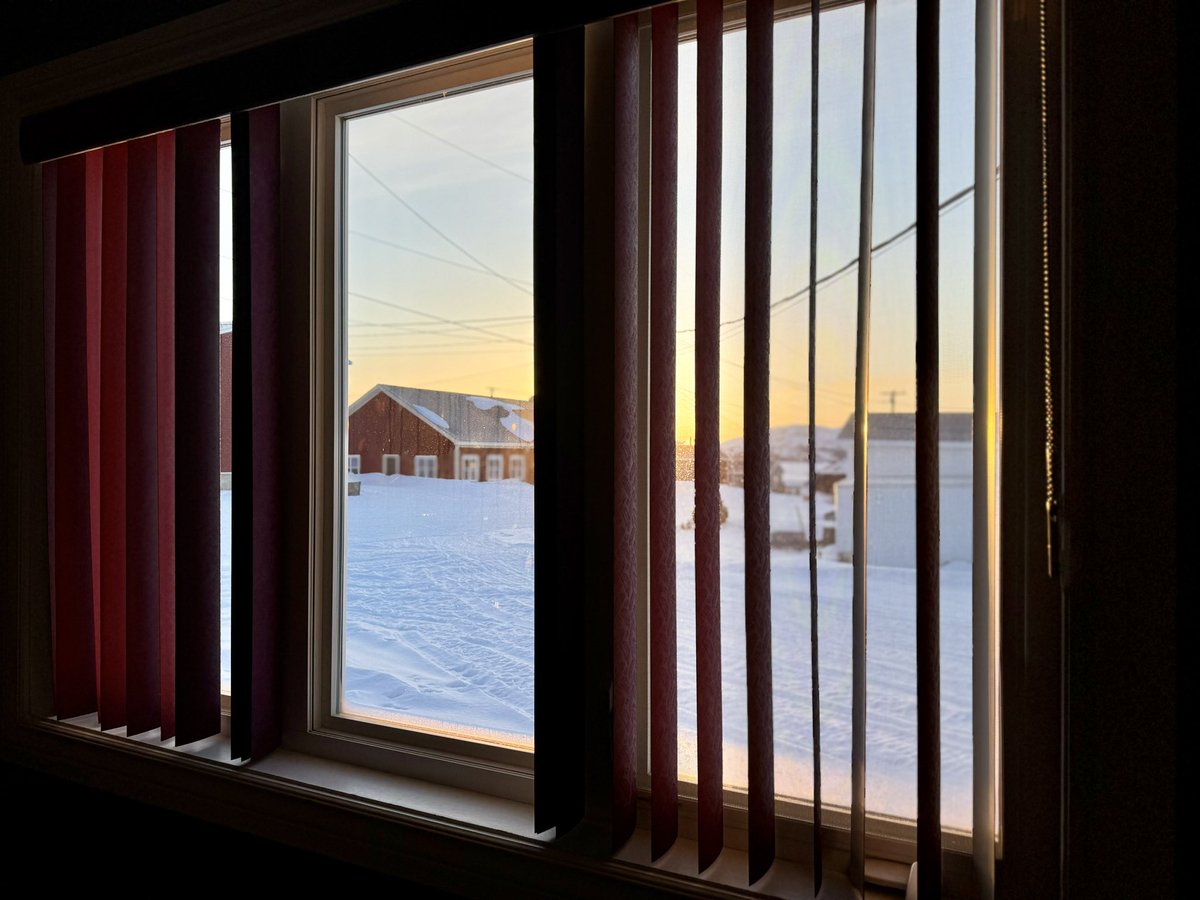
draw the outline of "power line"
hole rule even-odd
[[[355,236],[415,255],[426,258],[468,271],[489,275],[496,275],[494,271],[488,269],[459,262],[378,237],[359,230],[351,229],[348,233]],[[528,280],[504,275],[505,280],[511,283],[522,283],[528,285],[533,284]]]
[[[393,112],[390,117],[430,137],[498,170],[533,185],[533,180],[525,175],[495,162],[432,132],[401,117]]]
[[[459,321],[449,319],[417,309],[400,305],[393,302],[374,297],[356,292],[346,292],[351,296],[401,311],[426,317],[432,320],[452,325],[456,325],[464,329],[476,332],[496,338],[502,341],[522,344],[532,347],[532,342],[524,340]]]
[[[532,290],[496,270],[470,252],[424,216],[351,153],[347,153],[348,158],[353,162],[370,178],[392,197],[424,224],[440,237],[472,261],[495,277],[524,293],[532,295]]]
[[[884,253],[891,249],[902,240],[914,234],[917,226],[915,221],[904,228],[875,245],[871,249],[872,256]],[[837,269],[815,280],[815,286],[823,286],[848,274],[858,263],[857,255]],[[939,206],[939,215],[948,212],[959,204],[974,191],[974,185],[969,185],[948,198]],[[809,285],[771,302],[772,316],[782,306],[797,300],[809,293]],[[744,322],[744,315],[720,323],[720,327],[736,325]],[[695,328],[677,330],[677,334],[693,333]],[[722,339],[732,336],[736,331],[722,336]]]

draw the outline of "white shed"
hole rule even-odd
[[[868,459],[868,563],[872,565],[915,568],[916,548],[915,422],[913,413],[872,413],[869,418]],[[972,418],[970,413],[941,413],[940,421],[939,461],[940,465],[941,562],[970,561],[972,550],[971,516],[972,508]],[[851,560],[853,551],[853,505],[854,473],[834,486],[837,517],[835,548],[840,559]],[[852,459],[854,422],[851,416],[839,435]]]

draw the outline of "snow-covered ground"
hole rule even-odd
[[[347,539],[344,701],[348,709],[415,723],[439,723],[527,746],[533,735],[533,486],[518,482],[481,483],[364,474],[361,496],[347,498]],[[915,683],[915,571],[877,567],[869,570],[867,807],[893,815],[915,818],[916,736]],[[811,797],[811,738],[807,551],[775,549],[772,554],[774,706],[777,792],[794,797]],[[950,827],[971,827],[970,566],[953,563],[942,571],[942,706],[943,822]],[[849,804],[851,567],[824,555],[819,566],[822,772],[826,802]],[[731,786],[745,786],[746,699],[743,631],[744,567],[742,489],[721,486],[730,517],[721,530],[725,781]],[[694,530],[677,531],[680,775],[695,777]],[[222,492],[222,678],[229,686],[229,492]],[[800,496],[776,494],[772,496],[772,526],[788,528],[806,513]],[[692,518],[693,484],[677,484],[677,513],[680,524]]]

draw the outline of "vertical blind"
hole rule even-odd
[[[216,329],[193,329],[175,315],[177,291],[201,308],[207,299],[217,314],[216,260],[200,271],[186,264],[194,246],[216,247],[217,213],[216,169],[220,135],[215,122],[139,139],[44,164],[43,172],[48,418],[47,456],[53,480],[51,520],[55,706],[60,719],[97,712],[102,729],[125,728],[130,735],[160,729],[161,739],[194,740],[220,731],[218,671],[196,650],[212,641],[195,623],[218,619],[218,591],[196,597],[188,589],[197,570],[219,571],[215,540],[206,559],[186,558],[177,569],[176,540],[200,528],[219,529],[216,467],[195,473],[212,491],[177,494],[176,461],[190,462],[193,443],[216,442],[216,417],[175,417],[180,399],[189,403],[196,373],[177,364],[216,349]],[[177,193],[184,195],[185,217],[177,217]],[[197,185],[211,186],[208,196],[196,197]],[[207,388],[216,396],[215,377]],[[177,269],[177,252],[186,263]]]
[[[220,733],[220,629],[219,122],[210,121],[46,162],[42,169],[48,495],[55,714],[62,720],[96,713],[101,730],[124,728],[129,736],[159,730],[160,739],[182,745]],[[250,478],[254,454],[277,457],[278,371],[278,107],[269,107],[234,116],[234,165],[240,175],[235,226],[236,309],[242,342],[235,354],[237,420],[234,444],[247,482],[235,505],[240,580],[235,583],[234,758],[261,756],[279,740],[278,650],[279,545],[279,485],[275,466],[263,466]]]
[[[649,533],[649,680],[646,697],[649,719],[650,854],[656,860],[671,850],[678,836],[676,603],[696,602],[697,867],[709,868],[724,848],[722,740],[719,502],[719,372],[723,3],[701,0],[696,5],[696,70],[695,445],[696,597],[677,596],[675,574],[675,384],[678,79],[679,12],[673,3],[614,20],[616,253],[616,450],[625,459],[635,445],[637,394],[637,279],[638,177],[638,104],[650,104],[649,270],[649,507],[641,514],[635,505],[637,469],[617,467],[616,492],[613,709],[614,844],[621,846],[634,831],[637,771],[636,607],[638,515],[647,516]],[[773,59],[774,5],[767,0],[746,3],[744,342],[745,633],[747,742],[748,880],[753,884],[771,868],[776,854],[770,570],[770,293],[772,254],[790,251],[772,244],[772,174],[775,65]],[[917,568],[918,884],[921,897],[941,896],[939,625],[938,189],[938,3],[919,0],[917,7],[917,173],[916,328]],[[853,554],[849,882],[861,892],[865,886],[867,742],[867,524],[872,230],[875,110],[876,1],[864,3],[853,469]],[[808,483],[815,484],[817,244],[820,4],[811,8],[811,120],[808,375]],[[823,858],[817,620],[816,540],[810,542],[813,761],[813,889],[821,891]],[[979,4],[977,36],[984,93],[995,85],[994,4]],[[988,620],[990,581],[987,516],[975,512],[984,529],[975,562],[974,616]],[[977,802],[975,852],[981,893],[990,893],[993,806],[981,813]],[[986,242],[976,291],[994,292],[993,186],[977,240]],[[977,503],[990,497],[987,442],[993,429],[975,427]],[[992,745],[990,701],[974,713],[976,759]],[[993,331],[986,302],[975,321],[975,353],[986,359]],[[976,378],[976,418],[989,424],[991,373]],[[977,172],[995,172],[994,127],[989,148],[977,148]],[[991,764],[975,767],[976,797],[991,796]],[[638,29],[650,28],[650,65],[643,65]],[[815,490],[809,492],[809,536],[817,533]],[[977,117],[994,116],[994,98],[978,105]],[[987,654],[974,671],[987,684]]]

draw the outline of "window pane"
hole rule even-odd
[[[867,806],[870,811],[909,818],[916,817],[915,501],[912,420],[915,397],[915,256],[910,226],[915,217],[915,3],[902,2],[879,7],[873,245],[900,236],[873,257],[868,536]],[[859,5],[822,13],[821,44],[816,420],[822,782],[824,803],[850,806],[851,709],[852,476],[860,158],[863,12]],[[813,793],[808,551],[807,395],[811,19],[806,15],[776,21],[771,353],[772,593],[775,783],[780,796],[810,800]],[[944,208],[941,221],[942,579],[942,705],[943,825],[971,828],[971,594],[972,210],[970,194]],[[745,35],[735,30],[724,37],[720,416],[724,521],[720,535],[724,774],[727,787],[746,788],[745,576],[742,486],[745,126]],[[696,45],[689,41],[680,47],[679,291],[677,417],[680,453],[694,440],[694,347]],[[942,6],[942,101],[941,194],[947,199],[970,185],[973,171],[973,4],[950,0]],[[694,483],[682,480],[677,485],[680,530],[677,537],[680,778],[696,780]]]
[[[344,122],[344,208],[347,449],[359,471],[347,475],[341,688],[342,713],[529,749],[533,738],[533,508],[532,83],[526,80],[362,115]]]

